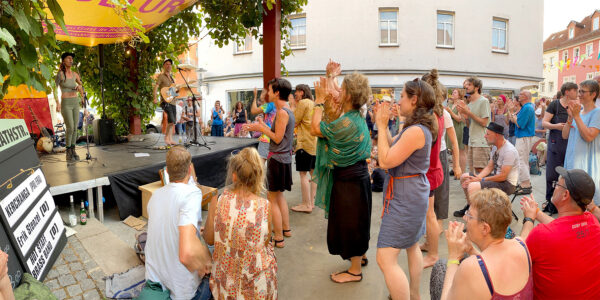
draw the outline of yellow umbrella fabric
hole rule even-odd
[[[55,23],[55,31],[57,40],[66,41],[72,43],[91,47],[100,44],[110,44],[128,41],[131,37],[131,29],[125,25],[115,11],[115,9],[110,0],[57,0],[64,13],[64,19],[68,33],[66,33]],[[198,0],[128,0],[132,5],[138,9],[138,12],[134,14],[141,20],[146,33],[147,32],[196,2]],[[47,14],[51,15],[50,11],[46,10]]]

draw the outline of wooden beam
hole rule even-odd
[[[274,5],[272,10],[269,10],[264,1],[263,6],[266,14],[263,17],[263,83],[264,87],[267,87],[267,82],[273,78],[281,76],[281,35],[280,31],[281,23],[281,0],[276,0],[276,4]]]

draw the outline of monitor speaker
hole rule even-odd
[[[93,122],[94,140],[97,145],[103,145],[112,144],[116,143],[116,129],[115,124],[113,119],[95,119]]]

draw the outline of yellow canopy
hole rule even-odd
[[[87,46],[94,46],[100,44],[109,44],[127,41],[131,38],[131,30],[120,20],[109,0],[58,0],[59,3],[64,13],[64,20],[68,31],[68,35],[55,23],[56,39],[72,43]],[[141,20],[146,32],[152,29],[196,2],[198,0],[128,0],[132,5],[138,9],[138,12],[134,14]],[[46,8],[46,12],[51,15],[50,11]]]

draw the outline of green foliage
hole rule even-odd
[[[47,82],[51,80],[52,73],[48,70],[52,62],[50,58],[56,47],[54,28],[44,9],[46,7],[52,12],[54,21],[66,31],[62,10],[56,0],[0,0],[0,83],[2,87],[0,91],[0,99],[6,92],[9,85],[16,86],[22,84],[26,84],[38,90],[48,90]],[[44,33],[43,23],[48,27],[48,32]]]
[[[157,105],[153,103],[152,93],[155,82],[153,78],[162,66],[163,59],[170,58],[177,62],[176,57],[187,50],[190,39],[199,35],[202,21],[199,15],[190,7],[165,22],[147,33],[148,43],[139,43],[133,48],[126,44],[104,45],[104,58],[105,65],[103,69],[104,97],[107,117],[115,120],[118,134],[122,135],[128,132],[130,116],[134,114],[140,116],[144,125],[152,118]],[[102,106],[100,94],[100,70],[98,64],[98,47],[88,47],[75,45],[65,42],[59,43],[60,50],[55,53],[56,64],[53,69],[54,75],[58,70],[60,52],[68,51],[76,54],[74,70],[79,73],[84,84],[84,88],[90,97],[92,106],[102,115]]]

